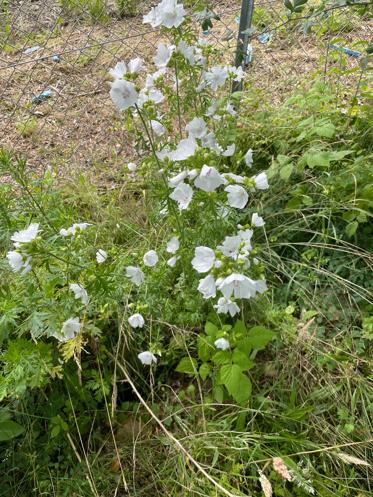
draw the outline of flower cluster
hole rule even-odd
[[[11,267],[14,272],[21,272],[21,274],[27,274],[31,269],[32,256],[28,253],[29,244],[35,240],[41,230],[39,228],[39,224],[35,223],[31,223],[26,229],[15,232],[10,239],[13,241],[15,250],[9,251],[6,256]]]

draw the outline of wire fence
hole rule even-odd
[[[0,145],[26,156],[31,167],[42,168],[47,166],[93,168],[97,173],[101,167],[123,162],[128,153],[126,135],[118,120],[113,119],[114,111],[108,96],[108,70],[118,61],[140,56],[150,63],[160,39],[160,32],[142,23],[142,16],[156,2],[129,0],[0,0]],[[274,102],[280,101],[301,82],[305,74],[324,70],[328,67],[342,68],[352,74],[359,69],[360,45],[372,37],[372,24],[368,17],[356,15],[345,9],[338,9],[325,16],[314,19],[299,19],[295,22],[288,19],[282,0],[256,0],[249,28],[242,32],[241,0],[210,2],[210,8],[217,17],[212,19],[213,27],[205,30],[192,14],[198,1],[188,1],[188,8],[197,33],[214,45],[227,63],[233,64],[237,55],[237,40],[240,28],[242,40],[238,48],[248,74],[248,83],[255,89],[264,90]],[[348,88],[348,83],[343,80],[344,87]],[[244,5],[252,0],[242,0]],[[348,54],[343,49],[356,53]]]

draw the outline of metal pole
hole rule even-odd
[[[243,67],[247,64],[246,59],[250,36],[249,30],[251,27],[254,8],[254,0],[242,0],[239,28],[236,53],[235,64],[236,67]],[[242,82],[235,82],[232,90],[233,92],[242,90]]]

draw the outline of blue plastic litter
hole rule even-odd
[[[208,30],[206,31],[202,31],[202,33],[204,36],[208,36],[210,33],[210,31]]]
[[[52,61],[56,63],[60,62],[61,59],[59,55],[55,55],[52,57]]]
[[[361,56],[362,55],[360,51],[353,50],[348,48],[333,44],[329,44],[329,48],[346,54],[352,57],[357,58]]]
[[[37,95],[32,98],[32,102],[33,104],[37,104],[41,103],[45,100],[51,97],[52,97],[53,93],[52,90],[49,89],[42,92],[38,95]]]
[[[247,47],[247,50],[246,55],[244,60],[244,64],[247,65],[248,65],[252,62],[253,58],[253,48],[251,44],[249,43]]]
[[[263,44],[265,44],[269,42],[273,37],[273,33],[269,33],[264,33],[258,36],[258,41]]]
[[[22,51],[24,52],[22,53],[26,55],[31,54],[41,49],[41,46],[36,45],[36,46],[31,47],[26,49],[26,50]]]
[[[237,16],[235,19],[236,23],[239,24],[240,22],[240,16]]]

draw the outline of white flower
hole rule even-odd
[[[196,271],[200,273],[204,273],[210,270],[214,266],[215,260],[215,252],[211,248],[203,246],[195,247],[195,256],[192,261],[192,265]]]
[[[225,351],[223,350],[227,350],[230,348],[230,344],[228,340],[224,338],[218,338],[214,343],[215,347],[219,349]]]
[[[179,184],[183,182],[184,179],[188,176],[188,172],[187,170],[183,170],[175,176],[169,179],[168,184],[169,187],[172,188],[176,188]]]
[[[130,172],[135,172],[137,168],[138,167],[136,163],[135,163],[132,162],[128,163],[127,167]]]
[[[26,229],[19,231],[16,232],[12,235],[11,240],[16,243],[15,244],[16,246],[20,246],[20,244],[27,243],[33,241],[41,230],[39,228],[39,224],[35,223],[31,223]]]
[[[192,137],[187,139],[182,139],[177,146],[176,150],[169,152],[168,156],[170,160],[174,161],[178,161],[185,160],[194,155],[195,151],[196,151],[197,145],[196,141]]]
[[[220,291],[221,291],[225,298],[229,299],[232,295],[236,298],[248,299],[254,297],[257,292],[262,293],[264,292],[266,288],[264,280],[260,280],[256,281],[251,279],[244,275],[236,273],[234,273],[229,276],[225,278],[220,282],[218,287]]]
[[[157,264],[159,259],[157,253],[153,250],[149,250],[151,251],[146,252],[143,257],[144,264],[149,267],[153,267]]]
[[[203,296],[204,299],[208,299],[216,296],[216,289],[215,278],[211,275],[209,275],[199,281],[198,290]]]
[[[63,342],[74,338],[79,332],[81,328],[81,325],[79,321],[79,318],[70,318],[64,322],[62,326],[61,332],[57,332],[52,335],[60,341]]]
[[[133,74],[138,73],[144,69],[144,60],[140,58],[136,58],[131,60],[130,61],[128,64],[128,69],[131,74]]]
[[[222,313],[224,314],[229,313],[231,317],[233,317],[238,313],[240,312],[240,309],[238,305],[234,302],[224,297],[220,297],[216,306],[215,304],[214,307],[217,311],[217,313]]]
[[[135,314],[129,317],[128,322],[132,328],[141,328],[144,326],[145,322],[145,321],[142,315],[138,313]]]
[[[175,254],[178,250],[180,246],[179,238],[175,236],[171,238],[167,244],[166,250],[168,253]]]
[[[216,140],[216,138],[213,132],[209,132],[202,140],[202,145],[204,148],[208,148],[214,151],[218,154],[220,155],[222,152],[222,148],[218,144]]]
[[[227,178],[229,179],[235,183],[243,183],[244,179],[244,177],[239,175],[237,175],[233,173],[224,173],[223,176],[226,180]]]
[[[208,166],[204,164],[199,175],[195,180],[194,183],[196,187],[206,192],[211,192],[216,190],[221,185],[225,184],[225,180],[214,167]]]
[[[206,116],[211,117],[215,114],[218,109],[218,102],[217,100],[213,100],[211,104],[208,108],[206,112],[205,113]]]
[[[234,155],[236,149],[236,145],[234,144],[232,144],[227,147],[227,149],[221,154],[225,157],[230,157]]]
[[[140,286],[143,282],[145,278],[144,274],[139,267],[129,266],[127,267],[126,268],[126,275],[131,281],[131,282],[137,286]]]
[[[254,179],[256,189],[260,190],[264,190],[269,188],[269,186],[267,176],[265,172],[262,172],[257,175],[252,177],[253,181]]]
[[[98,249],[96,253],[96,260],[98,264],[101,264],[105,262],[107,258],[108,255],[106,251],[102,249]]]
[[[170,267],[174,267],[176,265],[177,261],[180,258],[178,257],[174,256],[170,258],[167,261],[167,265]]]
[[[248,167],[252,167],[253,161],[253,153],[252,149],[249,149],[246,153],[244,158],[245,160],[245,162]]]
[[[149,365],[149,366],[153,363],[157,363],[157,359],[155,355],[149,351],[145,351],[138,354],[138,358],[144,366],[145,365]]]
[[[8,262],[14,272],[18,272],[22,270],[22,274],[26,274],[31,270],[31,266],[30,263],[32,258],[30,256],[25,258],[22,254],[16,251],[9,251],[6,256],[8,260]]]
[[[198,175],[198,171],[195,169],[193,169],[188,171],[188,178],[191,180],[195,179]]]
[[[225,107],[226,112],[232,116],[235,116],[237,113],[237,111],[236,111],[231,103],[227,103],[226,108]]]
[[[165,133],[166,129],[165,128],[159,121],[155,120],[151,120],[150,123],[153,131],[157,136],[161,136]]]
[[[253,226],[260,227],[264,226],[265,223],[262,217],[260,217],[257,213],[253,213],[252,216],[251,223]]]
[[[189,137],[201,139],[202,138],[207,135],[207,127],[205,121],[201,118],[196,117],[186,125],[186,130],[188,133]]]
[[[248,199],[248,195],[246,191],[242,186],[236,185],[230,185],[225,188],[225,190],[228,194],[227,198],[228,204],[232,207],[240,209],[243,209],[247,203]]]
[[[194,54],[194,48],[191,46],[187,45],[185,41],[181,40],[178,45],[177,47],[177,51],[182,54],[187,61],[192,65],[196,64],[196,60]]]
[[[256,288],[257,292],[261,294],[265,292],[268,288],[265,280],[256,280],[255,285],[256,283]]]
[[[190,185],[187,184],[183,182],[181,182],[174,190],[169,196],[171,199],[176,201],[180,210],[184,210],[187,209],[192,199],[193,195],[193,190]]]
[[[155,82],[164,75],[167,71],[168,70],[164,67],[157,70],[157,71],[152,74],[147,75],[145,86],[146,89],[150,89],[154,87]]]
[[[232,78],[233,80],[238,82],[242,81],[245,75],[245,74],[241,66],[237,67],[232,66],[228,68],[229,74]]]
[[[225,256],[230,257],[234,259],[238,259],[237,258],[240,246],[242,242],[242,238],[238,235],[236,236],[228,236],[224,238],[223,244],[217,247]]]
[[[138,92],[136,90],[135,85],[131,82],[124,80],[120,79],[116,79],[112,84],[111,82],[110,96],[117,109],[120,111],[125,110],[137,103],[139,96]]]
[[[216,91],[218,88],[224,85],[228,76],[228,73],[227,68],[219,66],[213,66],[210,71],[205,74],[205,80],[212,90]]]
[[[152,103],[158,104],[163,102],[165,98],[163,94],[157,89],[152,87],[150,88],[145,88],[140,91],[138,101],[138,105],[141,109],[142,108],[143,104],[149,101],[154,102]]]
[[[90,223],[74,223],[72,226],[67,229],[63,228],[60,231],[60,235],[65,237],[68,236],[74,236],[81,231],[85,230],[88,226],[92,226],[91,225]]]
[[[69,286],[70,290],[74,292],[75,299],[81,299],[81,301],[84,305],[88,305],[89,299],[87,292],[82,285],[73,283],[72,282]]]
[[[164,44],[159,44],[157,48],[157,51],[155,56],[153,59],[154,64],[159,68],[166,67],[171,58],[172,54],[175,49],[175,45],[167,46]]]
[[[152,8],[148,14],[143,17],[143,23],[150,23],[152,27],[157,27],[162,25],[168,28],[177,27],[181,25],[184,19],[185,11],[183,5],[177,4],[177,0],[164,0],[156,6]]]
[[[109,70],[110,75],[114,78],[114,80],[123,78],[124,76],[127,72],[127,67],[124,61],[120,61],[122,62],[118,62],[114,68]]]

